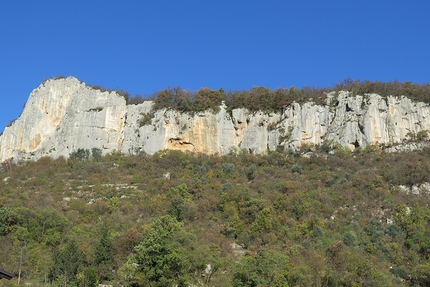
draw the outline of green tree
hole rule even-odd
[[[53,264],[49,271],[48,277],[52,281],[61,281],[60,284],[64,283],[66,287],[68,284],[76,279],[75,277],[78,273],[81,266],[83,262],[83,256],[78,247],[77,243],[73,240],[69,240],[63,250],[59,248],[53,252]]]
[[[257,167],[254,163],[253,165],[249,166],[246,171],[246,175],[248,179],[249,180],[253,180],[255,178],[255,174],[254,174],[257,169]]]
[[[78,148],[78,150],[71,153],[70,153],[69,157],[70,159],[74,159],[79,161],[88,160],[90,156],[90,151],[88,149]]]
[[[91,155],[92,159],[96,161],[100,161],[102,157],[102,150],[99,148],[92,148],[91,151]]]
[[[167,213],[173,217],[179,222],[183,220],[184,216],[184,209],[183,204],[184,206],[184,201],[182,198],[178,197],[174,197],[171,201],[170,204],[169,209],[168,207]]]
[[[104,226],[102,229],[100,238],[95,250],[94,258],[94,262],[97,267],[97,275],[100,280],[109,280],[112,273],[109,266],[111,265],[112,261],[111,254],[112,244],[111,240],[109,236],[109,229]]]
[[[97,277],[95,269],[92,267],[86,267],[85,269],[84,267],[83,273],[80,273],[81,276],[78,277],[80,277],[77,283],[79,283],[76,285],[83,287],[97,287],[98,285]]]
[[[180,286],[185,286],[185,279],[187,263],[179,245],[173,241],[173,237],[181,230],[182,226],[175,218],[169,215],[165,215],[155,220],[148,231],[147,235],[139,245],[135,249],[136,253],[131,259],[133,265],[134,262],[138,266],[134,276],[140,280],[134,283],[140,286],[166,287],[175,285]]]
[[[425,248],[426,242],[426,238],[425,233],[428,226],[429,214],[427,208],[416,205],[410,208],[403,204],[397,206],[392,215],[396,224],[401,227],[406,236],[405,242],[407,247],[416,251]]]
[[[286,271],[284,266],[287,262],[287,257],[277,251],[268,249],[268,250],[262,249],[255,257],[247,256],[242,257],[235,267],[235,271],[233,275],[233,280],[232,285],[235,287],[246,287],[269,286],[288,286],[288,283],[286,279],[282,274]]]
[[[97,265],[108,262],[111,258],[110,252],[111,246],[111,241],[109,238],[109,230],[105,227],[103,227],[101,232],[101,236],[98,245],[96,246],[95,253],[95,258],[94,260]]]
[[[343,243],[347,246],[352,247],[357,245],[357,238],[355,233],[351,231],[347,231],[349,232],[345,232],[343,238]]]
[[[251,226],[251,230],[256,233],[265,232],[269,232],[272,228],[272,215],[270,209],[266,207],[259,211],[254,221]]]
[[[17,215],[12,209],[5,207],[1,207],[0,210],[0,235],[5,235],[11,232],[18,220],[18,216]]]

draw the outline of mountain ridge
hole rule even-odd
[[[128,154],[144,153],[152,154],[164,149],[169,149],[221,155],[236,151],[243,150],[253,154],[263,154],[268,150],[285,149],[297,149],[304,145],[338,144],[347,149],[352,149],[369,145],[388,145],[399,144],[419,133],[427,135],[430,128],[430,108],[428,104],[414,101],[404,96],[398,97],[391,96],[383,97],[374,93],[355,95],[347,91],[328,92],[323,105],[310,101],[304,103],[292,102],[280,112],[251,111],[244,108],[236,108],[229,111],[223,103],[217,112],[209,110],[201,112],[187,113],[167,108],[153,111],[154,101],[147,101],[134,105],[127,105],[126,99],[117,92],[100,90],[87,85],[73,77],[56,78],[45,81],[31,93],[20,117],[6,127],[0,138],[0,161],[11,160],[35,160],[44,156],[56,158],[62,156],[67,157],[76,150],[98,148],[105,154],[116,150]]]

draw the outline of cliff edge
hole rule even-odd
[[[126,105],[125,98],[115,92],[101,91],[85,84],[72,77],[48,80],[32,91],[20,117],[6,127],[0,138],[0,162],[13,158],[15,160],[35,160],[43,156],[58,157],[62,156],[67,157],[79,148],[88,149],[97,148],[106,153],[118,151],[128,154],[143,152],[152,154],[164,149],[172,149],[220,155],[228,153],[233,149],[238,150],[245,149],[251,153],[260,154],[279,148],[297,148],[305,144],[321,144],[327,141],[337,143],[348,149],[376,144],[392,144],[401,143],[411,134],[430,131],[430,108],[428,104],[412,101],[405,97],[383,97],[376,94],[352,95],[348,92],[333,92],[328,94],[325,105],[318,105],[312,102],[301,104],[293,103],[284,109],[282,113],[252,112],[245,109],[234,109],[229,113],[224,105],[217,114],[210,111],[188,114],[169,109],[152,111],[153,102],[149,101],[136,105]],[[153,118],[142,121],[142,117],[153,112]]]

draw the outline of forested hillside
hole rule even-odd
[[[0,266],[18,276],[12,281],[0,280],[0,287],[29,284],[33,286],[95,286],[99,283],[117,286],[430,286],[430,228],[429,195],[425,183],[430,182],[430,150],[401,153],[386,153],[375,147],[357,148],[353,153],[337,147],[329,153],[328,146],[303,147],[297,152],[272,152],[263,156],[250,155],[243,151],[232,150],[230,154],[222,157],[169,151],[163,151],[151,156],[146,155],[126,156],[116,153],[101,157],[99,150],[80,150],[67,159],[42,158],[36,162],[3,163],[0,184],[0,233],[1,239]]]

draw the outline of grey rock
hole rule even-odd
[[[0,161],[11,160],[35,160],[43,156],[58,157],[62,156],[67,157],[79,148],[87,149],[100,148],[104,154],[117,151],[127,154],[134,154],[142,152],[153,154],[161,150],[170,149],[220,155],[242,150],[255,154],[260,154],[280,148],[298,149],[303,145],[319,145],[325,142],[336,143],[348,149],[370,145],[392,145],[392,151],[410,150],[426,146],[427,143],[419,144],[407,143],[409,133],[415,134],[421,131],[430,131],[430,107],[426,104],[412,101],[405,97],[382,97],[376,94],[354,95],[344,91],[328,93],[326,105],[317,105],[311,101],[303,104],[293,103],[281,113],[251,112],[246,109],[234,109],[231,114],[226,109],[226,105],[222,105],[219,112],[204,111],[193,115],[167,109],[155,111],[152,119],[144,124],[141,120],[143,115],[151,112],[153,102],[147,101],[138,105],[126,105],[125,99],[116,92],[103,92],[88,86],[72,77],[46,81],[32,92],[19,118],[6,128],[0,137]]]

